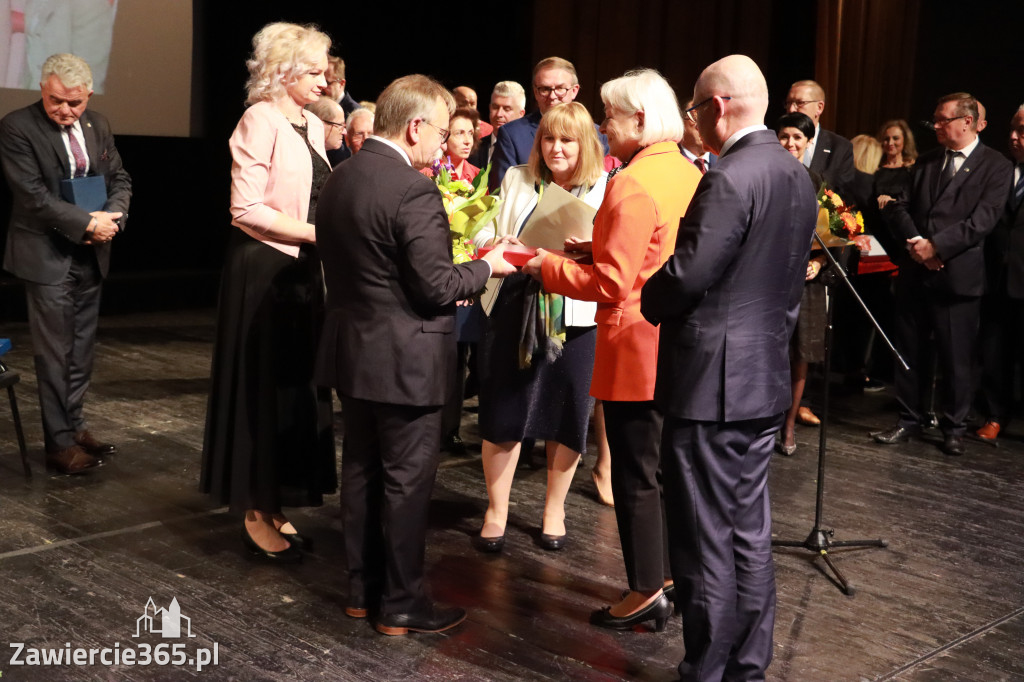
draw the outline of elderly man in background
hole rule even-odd
[[[358,153],[369,136],[373,134],[374,117],[374,113],[363,107],[352,112],[346,121],[346,126],[345,139],[348,147],[352,155]]]
[[[418,171],[433,162],[446,139],[455,102],[445,88],[424,75],[402,76],[388,86],[377,101],[375,131],[357,155],[334,171],[322,190],[316,218],[316,237],[324,269],[329,309],[318,354],[318,375],[322,384],[336,389],[343,406],[346,442],[342,457],[342,501],[350,601],[345,613],[352,617],[374,616],[376,630],[387,635],[448,630],[466,618],[464,609],[438,607],[430,600],[424,585],[425,551],[429,504],[440,454],[441,410],[456,357],[455,304],[481,290],[490,276],[505,276],[515,271],[499,247],[481,259],[453,266],[448,221],[436,184]]]
[[[683,117],[684,125],[683,139],[679,143],[679,148],[684,157],[694,165],[703,175],[716,162],[718,157],[705,149],[703,141],[694,121],[689,117]],[[691,98],[682,107],[687,110],[694,104]]]
[[[469,159],[470,163],[480,168],[484,168],[487,164],[491,163],[498,130],[504,125],[525,115],[525,92],[522,86],[514,81],[501,81],[495,85],[492,91],[489,107],[489,113],[490,123],[493,127],[492,132],[487,136],[482,135],[477,149]]]
[[[767,84],[757,65],[745,55],[731,55],[707,67],[698,79],[687,115],[694,120],[706,147],[719,155],[718,163],[704,175],[679,228],[674,255],[644,284],[641,313],[652,323],[661,325],[655,400],[664,415],[661,454],[669,548],[678,607],[682,609],[685,656],[677,669],[683,681],[762,680],[772,657],[775,587],[767,474],[775,437],[790,402],[788,339],[795,325],[818,208],[815,193],[805,171],[763,124],[768,104]]]
[[[102,457],[116,452],[116,446],[98,441],[89,431],[83,414],[84,397],[91,379],[102,282],[109,269],[111,240],[123,230],[131,195],[131,179],[123,167],[107,118],[86,108],[92,93],[92,76],[88,63],[73,54],[56,54],[42,63],[41,101],[8,114],[0,123],[0,161],[14,198],[3,267],[23,281],[26,292],[48,465],[65,474],[77,474],[100,464]],[[88,176],[101,177],[104,193],[77,203],[64,188]]]
[[[855,173],[852,144],[846,139],[831,131],[820,128],[820,119],[825,107],[825,94],[823,88],[814,80],[803,80],[792,84],[786,98],[785,107],[788,113],[801,112],[810,117],[814,123],[816,130],[814,138],[808,143],[803,161],[804,165],[822,176],[831,188],[842,195],[843,191],[850,189],[854,181]]]
[[[341,149],[344,145],[345,140],[346,126],[344,118],[344,113],[340,105],[332,98],[325,96],[321,96],[318,101],[308,105],[306,108],[319,118],[324,123],[325,137],[325,147],[328,154],[328,159],[334,167],[348,155],[335,161],[330,159],[331,152]]]

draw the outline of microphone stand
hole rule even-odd
[[[822,527],[822,518],[824,495],[825,463],[829,402],[829,380],[831,361],[833,322],[833,304],[831,292],[832,285],[826,281],[826,317],[824,373],[825,379],[823,389],[821,419],[819,438],[815,517],[813,527],[805,540],[773,540],[771,545],[782,547],[800,547],[818,554],[835,576],[841,590],[848,596],[853,596],[856,591],[831,559],[828,552],[832,548],[869,547],[887,547],[889,543],[885,539],[833,541],[834,529]],[[816,230],[814,237],[832,264],[832,271],[841,279],[872,323],[875,329],[904,368],[909,369],[907,363],[893,345],[855,289],[840,264],[832,254]]]

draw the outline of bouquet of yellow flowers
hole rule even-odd
[[[430,166],[436,184],[441,194],[445,210],[448,216],[452,243],[453,262],[457,264],[467,262],[476,258],[476,246],[471,242],[476,233],[497,215],[500,204],[499,198],[487,194],[487,179],[491,165],[486,166],[474,179],[472,183],[462,180],[453,180],[450,174],[452,167],[450,162],[443,163],[439,159]]]
[[[864,222],[862,213],[850,205],[846,205],[838,194],[823,185],[819,189],[817,196],[819,205],[827,212],[827,226],[832,235],[845,240],[852,240],[864,231]]]

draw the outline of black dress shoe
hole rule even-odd
[[[115,454],[118,451],[115,445],[98,441],[94,437],[88,430],[83,430],[75,434],[74,439],[75,443],[93,457],[102,458],[103,456]]]
[[[484,537],[478,534],[472,537],[472,544],[474,548],[483,553],[500,553],[503,549],[505,542],[505,538],[504,534],[496,537]]]
[[[454,434],[443,439],[441,447],[442,450],[456,456],[467,456],[469,453],[467,448],[464,442],[458,434]]]
[[[561,550],[565,545],[567,536],[565,534],[561,535],[554,535],[541,533],[539,543],[542,549],[553,551]]]
[[[664,593],[645,607],[627,616],[619,617],[611,616],[609,605],[591,613],[590,623],[597,626],[618,630],[628,630],[649,620],[655,620],[655,629],[659,632],[663,631],[668,620],[674,610],[673,606]]]
[[[965,450],[962,437],[957,435],[948,435],[944,437],[943,450],[946,454],[953,456],[961,456],[965,454]]]
[[[243,525],[241,535],[243,543],[252,555],[260,557],[276,563],[298,563],[302,561],[303,556],[301,551],[294,545],[290,545],[284,550],[276,552],[267,550],[259,546],[252,538],[247,528]]]
[[[432,606],[420,612],[391,614],[381,614],[376,618],[375,629],[380,633],[391,636],[405,635],[409,632],[435,633],[445,631],[458,625],[464,621],[467,615],[464,609],[456,607],[442,607]]]
[[[884,444],[894,444],[907,442],[912,435],[916,435],[918,429],[907,426],[898,425],[891,429],[884,431],[872,433],[871,436],[876,442]]]

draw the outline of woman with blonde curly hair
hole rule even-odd
[[[232,156],[231,207],[232,229],[222,278],[207,416],[200,488],[236,513],[245,513],[241,539],[251,553],[272,560],[295,563],[310,546],[282,513],[282,506],[319,506],[324,493],[333,492],[337,485],[330,395],[312,383],[313,361],[323,309],[322,273],[315,246],[314,215],[320,189],[329,175],[322,122],[303,107],[317,100],[324,89],[330,38],[312,26],[273,22],[255,34],[249,68],[247,108],[228,142]]]

